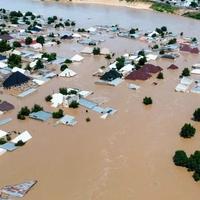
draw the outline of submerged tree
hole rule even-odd
[[[196,131],[196,130],[191,124],[187,124],[187,122],[182,128],[180,134],[181,137],[186,138],[190,138],[194,136]]]

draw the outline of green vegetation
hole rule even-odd
[[[29,116],[30,112],[29,108],[26,106],[24,107],[22,107],[17,116],[17,118],[21,120],[25,120],[25,116]]]
[[[41,59],[37,59],[39,60],[37,61],[35,66],[34,69],[36,70],[44,68],[44,65]]]
[[[36,112],[44,110],[43,109],[43,107],[39,106],[41,105],[35,104],[31,110],[31,112]]]
[[[188,17],[195,19],[200,20],[200,12],[187,12],[183,14],[183,16]]]
[[[175,38],[171,39],[170,39],[168,43],[168,45],[175,44],[177,43],[177,39]]]
[[[45,42],[45,38],[42,36],[38,36],[36,40],[36,42],[41,44],[42,46]]]
[[[190,76],[190,70],[188,68],[184,68],[182,72],[181,76],[187,76],[185,77]]]
[[[91,120],[88,116],[86,119],[86,122],[90,122]]]
[[[150,97],[145,97],[143,100],[143,104],[147,105],[151,105],[153,102],[152,98]]]
[[[0,138],[0,145],[2,145],[6,143],[6,140],[4,138]]]
[[[25,40],[25,44],[28,45],[32,44],[33,41],[31,37],[27,37]]]
[[[188,171],[192,171],[193,172],[193,176],[192,176],[195,181],[200,181],[200,167],[199,169],[200,163],[200,151],[195,151],[193,155],[192,153],[189,158],[184,151],[180,150],[178,151],[176,151],[174,156],[173,157],[173,161],[176,166],[179,166],[187,168]]]
[[[60,88],[59,90],[59,94],[60,93],[64,95],[68,95],[68,89],[66,88]]]
[[[164,79],[164,76],[162,72],[161,72],[157,75],[157,79]]]
[[[100,78],[101,80],[108,81],[113,81],[115,79],[120,78],[123,76],[115,69],[111,69],[111,70],[107,72],[102,76]]]
[[[65,64],[64,64],[60,67],[60,71],[63,71],[69,67]]]
[[[56,112],[53,112],[52,115],[53,118],[58,119],[64,116],[63,111],[64,110],[60,109]]]
[[[186,167],[187,166],[188,158],[185,152],[181,150],[177,150],[179,151],[176,151],[174,157],[173,155],[173,160],[175,165],[178,166]]]
[[[22,146],[26,144],[21,140],[20,140],[14,145],[17,146]]]
[[[105,60],[106,59],[110,60],[112,58],[110,54],[109,54],[105,56]]]
[[[196,131],[196,130],[191,124],[187,124],[187,122],[182,128],[180,134],[181,137],[186,138],[190,138],[194,136]]]
[[[53,96],[49,95],[45,97],[45,101],[50,102],[52,99],[52,97]]]
[[[178,9],[174,7],[169,4],[165,3],[160,3],[156,2],[152,4],[151,7],[152,9],[160,12],[174,13],[174,12]]]
[[[119,70],[124,67],[125,63],[125,59],[122,55],[121,57],[119,57],[115,60],[117,61],[116,66],[117,70]]]
[[[194,121],[198,121],[199,123],[200,119],[200,108],[197,108],[193,114],[193,119]]]
[[[100,48],[98,47],[94,47],[93,52],[94,55],[99,55],[100,53]]]
[[[21,61],[22,63],[21,56],[20,55],[12,54],[11,54],[8,59],[8,63],[9,67],[13,68],[14,67],[21,67]]]
[[[69,104],[69,108],[74,108],[74,109],[79,107],[79,103],[76,101],[72,101],[70,105]]]
[[[70,59],[66,59],[64,62],[64,63],[69,64],[73,63],[72,62]]]
[[[47,54],[49,53],[45,53],[42,55],[42,59],[43,58],[47,59],[48,62],[50,62],[54,60],[56,60],[57,55],[55,54],[57,53],[51,53]]]
[[[13,44],[13,48],[17,48],[21,47],[21,43],[17,41],[14,41]]]
[[[6,40],[2,40],[1,42],[0,40],[0,52],[10,51],[9,50],[11,49],[10,45]]]

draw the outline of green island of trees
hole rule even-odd
[[[193,174],[192,176],[195,181],[200,181],[200,151],[196,151],[188,157],[186,153],[182,150],[177,150],[179,151],[176,151],[173,157],[173,161],[176,166],[185,167],[189,172],[193,172]]]
[[[162,3],[156,2],[152,4],[151,7],[153,10],[161,12],[174,13],[175,13],[176,10],[177,12],[177,8],[169,4],[165,3]]]

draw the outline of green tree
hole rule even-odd
[[[9,67],[13,68],[14,67],[21,67],[21,61],[22,63],[21,56],[20,55],[12,54],[11,54],[8,59],[8,63]]]
[[[100,48],[99,47],[95,47],[93,50],[93,54],[95,55],[99,55],[100,53]]]
[[[70,108],[74,108],[74,109],[79,107],[79,103],[76,101],[72,101],[70,105],[69,106]]]
[[[196,121],[200,121],[200,108],[197,108],[193,114],[193,120]]]
[[[69,67],[65,64],[64,64],[60,67],[60,71],[63,71]]]
[[[16,48],[17,48],[21,47],[21,43],[17,41],[14,41],[13,43],[13,47]]]
[[[152,98],[150,97],[145,97],[143,100],[143,104],[148,105],[152,104],[153,102]]]
[[[191,124],[187,124],[187,122],[182,128],[180,132],[180,136],[184,138],[190,138],[194,136],[196,131],[196,130]]]
[[[31,112],[36,112],[44,110],[43,109],[43,107],[39,106],[41,105],[35,104],[32,109]]]
[[[52,115],[53,118],[58,119],[64,116],[63,111],[64,110],[60,109],[56,112],[53,112]]]
[[[43,47],[43,45],[45,42],[45,38],[42,36],[38,36],[36,40],[36,42],[41,44]]]
[[[185,152],[181,150],[177,150],[179,151],[176,151],[174,156],[173,157],[173,161],[176,166],[186,167],[188,162],[188,158]]]
[[[161,72],[157,75],[157,79],[164,79],[164,76],[162,72]]]
[[[190,70],[188,68],[184,68],[182,72],[181,76],[190,76]]]
[[[32,44],[33,41],[31,37],[27,37],[25,40],[25,44],[28,45]]]

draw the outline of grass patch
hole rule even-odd
[[[177,8],[170,5],[171,4],[159,3],[156,2],[152,4],[151,8],[156,11],[162,12],[173,13],[178,10],[177,9]]]
[[[188,17],[195,19],[200,20],[200,12],[187,12],[183,14],[183,16]]]

